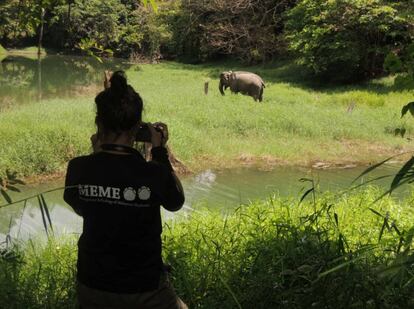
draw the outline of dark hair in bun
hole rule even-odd
[[[102,125],[104,132],[110,131],[118,134],[124,131],[128,131],[142,119],[143,102],[140,96],[127,82],[125,72],[121,71],[115,71],[110,80],[110,87],[99,93],[95,99],[97,110],[96,121]]]

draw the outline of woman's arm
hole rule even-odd
[[[167,171],[167,178],[165,182],[165,194],[163,197],[163,205],[167,210],[172,211],[176,211],[182,208],[185,200],[183,187],[180,181],[176,175],[169,160],[168,151],[165,146],[169,138],[169,134],[167,125],[163,123],[160,122],[152,124],[147,124],[151,132],[151,141],[152,147],[151,151],[152,155],[152,160],[159,163],[165,167]]]
[[[169,160],[168,156],[168,152],[166,148],[162,147],[156,147],[151,149],[152,155],[152,160],[162,165],[166,170],[167,177],[165,181],[165,195],[164,193],[162,204],[164,208],[170,211],[176,211],[182,208],[185,200],[184,191],[181,183],[179,179],[176,175]]]

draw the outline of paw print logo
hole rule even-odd
[[[151,195],[151,191],[150,188],[146,187],[147,186],[143,186],[138,189],[138,195],[139,199],[143,200],[147,200],[149,199]]]
[[[136,192],[133,188],[129,187],[128,187],[124,189],[123,194],[125,200],[127,201],[131,201],[135,200],[136,196]]]

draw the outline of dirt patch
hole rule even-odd
[[[325,158],[318,157],[318,154],[311,153],[301,156],[299,155],[295,158],[288,159],[270,155],[256,156],[248,153],[244,153],[232,158],[227,158],[205,155],[194,157],[191,161],[186,162],[176,158],[173,158],[172,162],[177,174],[182,177],[183,176],[194,174],[207,169],[222,170],[244,167],[256,168],[262,170],[272,170],[280,166],[293,166],[320,169],[344,169],[353,168],[359,166],[369,166],[377,163],[389,157],[396,156],[388,162],[396,164],[407,161],[414,153],[414,147],[404,146],[389,146],[372,143],[365,141],[352,141],[344,140],[338,142],[338,153],[334,145],[325,145],[330,147],[323,147],[324,145],[315,145],[317,148],[326,149],[327,155]],[[60,171],[52,174],[31,176],[23,179],[29,184],[39,184],[65,178],[64,166]]]
[[[340,140],[341,145],[345,147],[347,153],[342,158],[343,163],[361,163],[365,165],[373,164],[380,161],[390,157],[395,156],[393,160],[397,162],[401,162],[405,161],[411,157],[414,153],[414,146],[410,143],[406,145],[395,145],[395,146],[376,143],[364,141],[360,141]]]
[[[68,91],[68,95],[71,96],[79,97],[86,96],[95,96],[100,92],[104,89],[103,88],[102,85],[98,85],[95,84],[91,85],[80,85],[72,86]]]
[[[49,174],[44,174],[29,176],[23,178],[22,180],[28,185],[32,185],[36,184],[37,185],[45,183],[49,183],[55,181],[64,179],[67,172],[62,170],[57,172]]]

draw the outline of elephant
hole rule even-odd
[[[233,72],[231,71],[225,71],[220,74],[220,80],[219,89],[221,94],[224,95],[223,87],[225,91],[229,86],[232,93],[236,93],[240,92],[244,95],[248,95],[252,97],[256,101],[262,102],[263,96],[263,89],[266,87],[261,77],[255,74],[250,72],[238,71]]]

